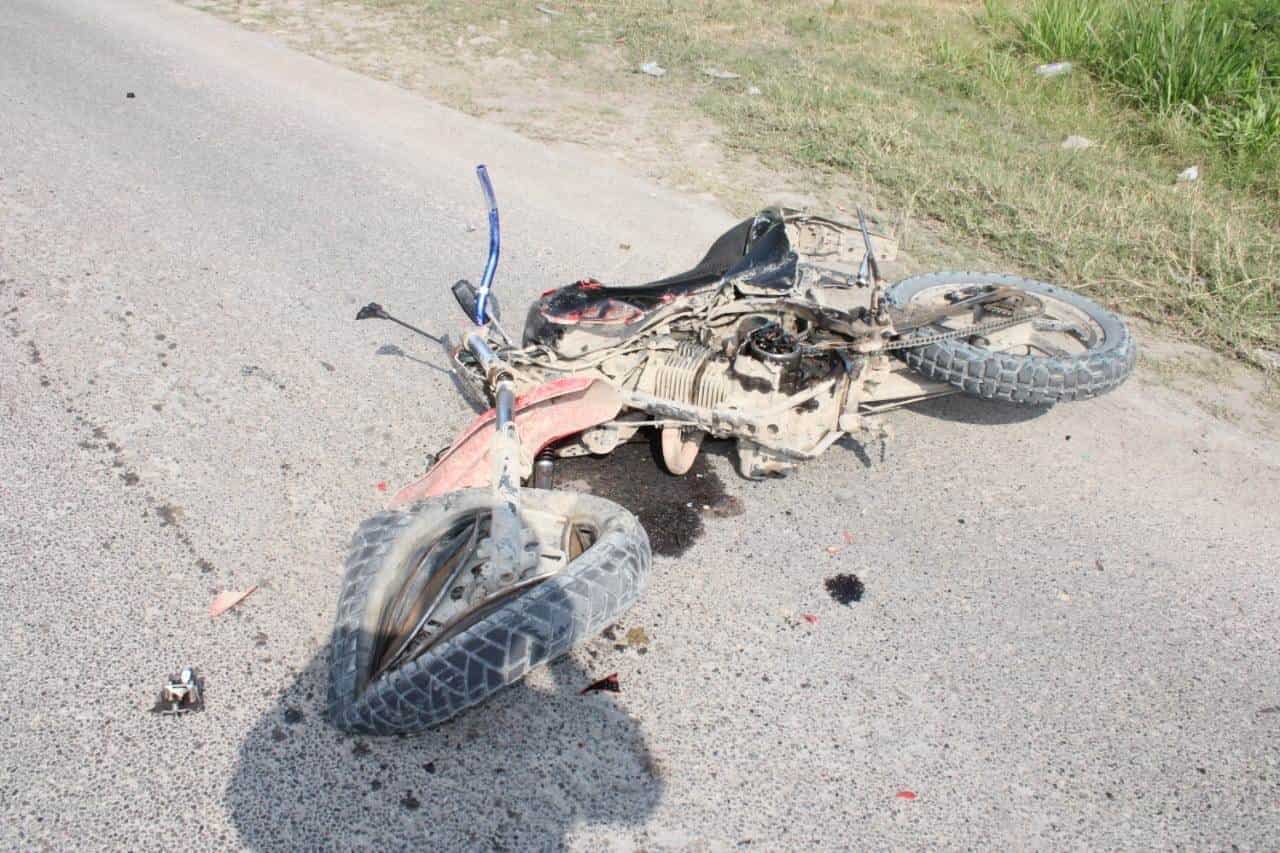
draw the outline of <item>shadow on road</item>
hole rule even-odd
[[[603,673],[588,674],[573,658],[562,659],[548,669],[555,687],[548,691],[521,683],[439,727],[422,735],[384,738],[351,737],[336,731],[323,720],[327,651],[311,662],[251,730],[242,746],[237,766],[225,793],[227,809],[244,845],[255,850],[342,848],[387,849],[540,849],[559,848],[574,825],[606,823],[613,827],[642,825],[659,800],[664,786],[655,773],[641,728],[608,694],[579,695],[580,689]]]
[[[1023,422],[1039,417],[1050,411],[1050,407],[1029,407],[982,400],[961,394],[954,394],[949,396],[930,399],[910,406],[909,411],[940,420],[985,425],[1004,425]]]

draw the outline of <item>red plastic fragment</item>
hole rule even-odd
[[[819,621],[817,616],[813,614],[807,613],[801,614],[803,619],[810,624],[815,624]]]
[[[388,483],[385,481],[381,481],[376,484],[376,488],[380,491],[386,492],[388,488]]]
[[[917,798],[917,794],[913,791],[905,789],[897,792],[896,796],[898,799],[909,800],[914,800]]]
[[[584,695],[588,693],[604,691],[609,692],[620,693],[621,691],[618,674],[619,673],[615,672],[590,684],[580,691],[580,695]]]

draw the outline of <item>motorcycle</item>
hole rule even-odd
[[[706,438],[734,440],[737,469],[748,479],[782,476],[846,436],[874,438],[883,412],[954,393],[1010,405],[1040,407],[1098,396],[1119,386],[1133,371],[1138,349],[1122,320],[1081,295],[1057,286],[1005,274],[945,272],[910,277],[889,286],[880,276],[879,262],[895,250],[890,239],[871,231],[861,210],[855,225],[780,207],[764,209],[725,232],[692,270],[639,286],[614,286],[588,278],[546,293],[531,306],[518,343],[493,311],[493,282],[501,249],[498,208],[486,169],[476,168],[488,207],[490,249],[480,284],[458,281],[452,293],[472,325],[451,355],[459,382],[487,409],[462,431],[423,476],[398,491],[387,509],[362,523],[351,542],[332,640],[328,708],[330,719],[343,730],[373,734],[415,732],[440,724],[605,630],[638,599],[653,561],[646,533],[634,515],[606,498],[553,489],[555,460],[578,455],[606,455],[624,443],[652,436],[662,465],[673,476],[688,472]],[[426,335],[371,302],[356,319],[386,319]]]

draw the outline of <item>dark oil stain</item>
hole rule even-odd
[[[854,602],[861,601],[865,588],[863,582],[854,574],[837,574],[825,580],[824,585],[831,597],[840,604],[848,605]]]
[[[723,481],[707,462],[706,453],[700,455],[689,472],[681,477],[672,476],[662,469],[648,443],[637,442],[624,445],[605,457],[581,457],[557,461],[555,475],[557,487],[572,488],[574,481],[585,484],[591,493],[615,501],[636,514],[647,533],[654,553],[666,556],[677,556],[685,552],[705,531],[703,518],[707,515],[718,518],[732,517],[743,512],[740,499],[726,494]]]
[[[329,363],[324,361],[320,361],[320,363],[325,370],[329,372],[334,372],[335,369],[333,365]]]
[[[284,712],[283,717],[285,723],[291,725],[297,724],[303,720],[305,716],[301,710],[293,707],[287,707]]]
[[[414,796],[412,792],[407,792],[400,802],[401,806],[410,811],[417,810],[420,806],[420,801]]]
[[[424,771],[430,774],[436,774],[436,769],[434,761],[428,761],[423,766]]]

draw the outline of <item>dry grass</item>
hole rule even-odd
[[[1001,43],[1002,23],[989,18],[983,3],[939,0],[716,0],[615,0],[611,2],[503,2],[499,0],[354,0],[346,5],[309,0],[302,5],[373,10],[383,27],[360,46],[335,45],[334,51],[385,52],[410,43],[456,71],[444,95],[482,113],[495,93],[543,81],[591,97],[657,101],[678,121],[710,119],[719,128],[718,141],[744,163],[759,162],[787,175],[821,201],[860,202],[891,211],[912,235],[927,231],[954,248],[953,257],[987,256],[999,265],[1084,289],[1115,308],[1150,320],[1180,336],[1247,359],[1260,349],[1280,350],[1280,208],[1265,199],[1234,192],[1209,168],[1194,185],[1178,185],[1174,176],[1189,164],[1153,142],[1140,117],[1082,74],[1047,80],[1033,75],[1034,62]],[[730,169],[708,164],[702,151],[653,142],[682,184],[754,206]],[[1064,152],[1059,143],[1076,133],[1098,142],[1085,151]],[[636,73],[639,63],[655,60],[669,72],[659,79]],[[720,81],[704,74],[709,67],[734,72],[740,78]],[[632,117],[626,109],[621,116],[595,116],[594,121],[617,126]],[[661,134],[660,109],[648,117]]]

